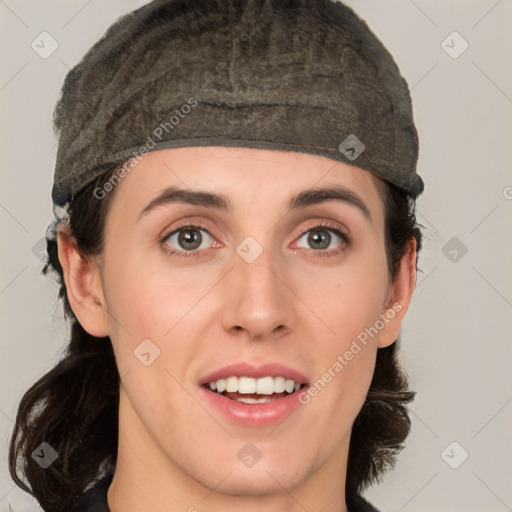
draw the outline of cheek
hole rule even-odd
[[[188,268],[172,268],[164,262],[162,258],[155,258],[153,262],[137,254],[128,254],[125,258],[121,259],[112,253],[110,259],[105,257],[105,287],[108,293],[108,306],[111,313],[109,319],[110,335],[115,351],[120,374],[133,370],[132,376],[149,369],[141,365],[136,354],[149,352],[158,355],[150,366],[165,368],[182,381],[188,366],[197,354],[197,333],[205,321],[211,321],[212,317],[205,309],[207,302],[203,297],[208,290],[213,287],[218,277],[214,272],[209,274]],[[143,386],[156,385],[147,380]],[[179,342],[179,351],[175,350],[177,338]],[[197,321],[201,310],[201,322]],[[169,375],[165,373],[163,377],[168,379]],[[160,376],[154,382],[159,382]]]
[[[355,418],[363,402],[370,384],[374,369],[377,349],[377,335],[374,327],[380,318],[388,284],[385,254],[376,243],[373,248],[368,247],[349,256],[338,266],[312,268],[300,282],[299,296],[307,298],[307,305],[322,322],[313,321],[304,325],[310,339],[315,341],[316,373],[313,393],[319,398],[311,397],[311,402],[318,408],[316,417],[342,425]],[[331,411],[327,418],[324,413],[326,410]]]
[[[342,348],[350,340],[355,338],[368,327],[374,325],[383,311],[383,306],[388,287],[388,275],[384,250],[377,247],[369,247],[349,255],[339,265],[327,267],[313,266],[301,279],[297,279],[298,289],[298,296],[306,298],[307,304],[338,341],[337,348]],[[332,340],[328,346],[333,346]]]
[[[187,272],[182,272],[178,269],[172,271],[159,260],[153,262],[149,259],[145,259],[136,253],[128,254],[122,259],[113,252],[110,258],[105,258],[106,287],[108,292],[109,307],[116,319],[125,324],[126,330],[137,335],[161,337],[167,333],[186,312],[198,297],[202,289],[189,279]],[[115,322],[112,328],[116,329]]]
[[[309,289],[308,305],[322,321],[321,329],[325,334],[320,336],[314,328],[309,335],[315,340],[319,374],[316,374],[318,394],[323,396],[318,405],[323,401],[324,407],[332,411],[331,419],[343,423],[343,414],[354,418],[363,402],[373,374],[377,349],[377,332],[375,327],[380,318],[388,284],[385,252],[376,245],[373,249],[369,247],[346,259],[339,267],[327,269],[318,269],[308,274],[307,280],[302,280],[301,292],[304,296]]]
[[[179,383],[184,382],[186,369],[195,354],[193,343],[181,342],[179,351],[172,344],[174,337],[179,335],[181,340],[187,340],[190,334],[187,313],[205,291],[195,286],[188,286],[187,280],[180,277],[180,271],[172,273],[157,265],[144,261],[135,253],[121,259],[112,253],[105,260],[105,286],[108,292],[108,305],[111,312],[110,321],[111,338],[116,356],[116,362],[126,391],[133,406],[146,418],[154,418],[155,425],[168,422],[171,415],[176,415],[186,407],[191,408],[188,395],[183,393]],[[168,412],[162,416],[162,408]],[[148,402],[147,396],[154,397]]]

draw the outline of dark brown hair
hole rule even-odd
[[[71,339],[61,359],[53,369],[38,380],[24,395],[19,406],[9,449],[9,470],[14,481],[22,489],[35,497],[46,512],[71,512],[79,496],[110,467],[115,467],[117,458],[119,387],[120,379],[110,339],[91,336],[79,324],[70,306],[58,256],[56,240],[47,238],[47,261],[42,272],[55,271],[60,286],[59,297],[63,299],[65,313],[71,324]],[[354,495],[378,480],[386,470],[391,468],[409,432],[410,424],[406,406],[415,396],[407,387],[407,381],[397,362],[396,343],[378,350],[375,371],[367,397],[354,423],[350,443],[346,486],[347,504],[349,508]],[[415,217],[415,202],[402,189],[376,178],[385,207],[385,242],[390,280],[394,278],[409,241],[413,236],[420,251],[422,236]],[[100,201],[93,196],[94,190],[108,181],[117,168],[100,176],[72,201],[69,214],[69,227],[83,256],[101,254],[106,217],[113,192]],[[42,442],[48,443],[58,454],[58,458],[46,469],[42,469],[30,456]],[[19,478],[18,471],[28,480],[29,486]]]

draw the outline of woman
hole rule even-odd
[[[72,323],[70,345],[64,359],[26,393],[20,405],[10,449],[10,469],[15,482],[36,497],[45,510],[104,510],[113,512],[147,510],[292,510],[355,511],[376,510],[360,493],[392,466],[410,428],[406,405],[414,397],[395,359],[399,331],[413,293],[421,234],[414,216],[415,200],[424,187],[416,171],[418,144],[407,86],[393,60],[364,23],[346,6],[326,0],[193,2],[157,0],[119,20],[67,76],[55,114],[59,145],[52,196],[57,217],[48,245],[48,269],[56,269],[61,283],[60,294]],[[30,488],[16,474],[19,461]]]

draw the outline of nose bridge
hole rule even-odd
[[[290,327],[292,319],[291,295],[288,291],[279,277],[279,259],[269,244],[266,248],[253,237],[246,237],[237,247],[233,259],[234,267],[230,274],[230,295],[223,318],[224,327],[229,330],[247,330],[252,337],[259,338],[269,336],[277,327]]]

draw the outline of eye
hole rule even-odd
[[[163,243],[173,249],[171,252],[195,251],[199,249],[203,249],[211,246],[214,239],[208,232],[207,230],[194,226],[185,226],[176,230],[164,238]]]
[[[161,245],[166,252],[173,256],[183,257],[200,256],[201,252],[200,249],[205,249],[211,247],[222,247],[208,231],[208,230],[198,225],[185,225],[175,229],[161,239]],[[319,255],[328,256],[334,256],[343,251],[350,245],[350,237],[338,227],[330,224],[321,224],[303,231],[296,242],[297,246],[302,248],[311,249]],[[306,246],[301,244],[306,242]]]
[[[332,227],[328,228],[323,226],[317,226],[302,233],[298,241],[298,246],[315,250],[322,251],[329,249],[335,249],[341,246],[348,244],[348,236],[339,229]],[[307,246],[301,245],[302,240]]]

